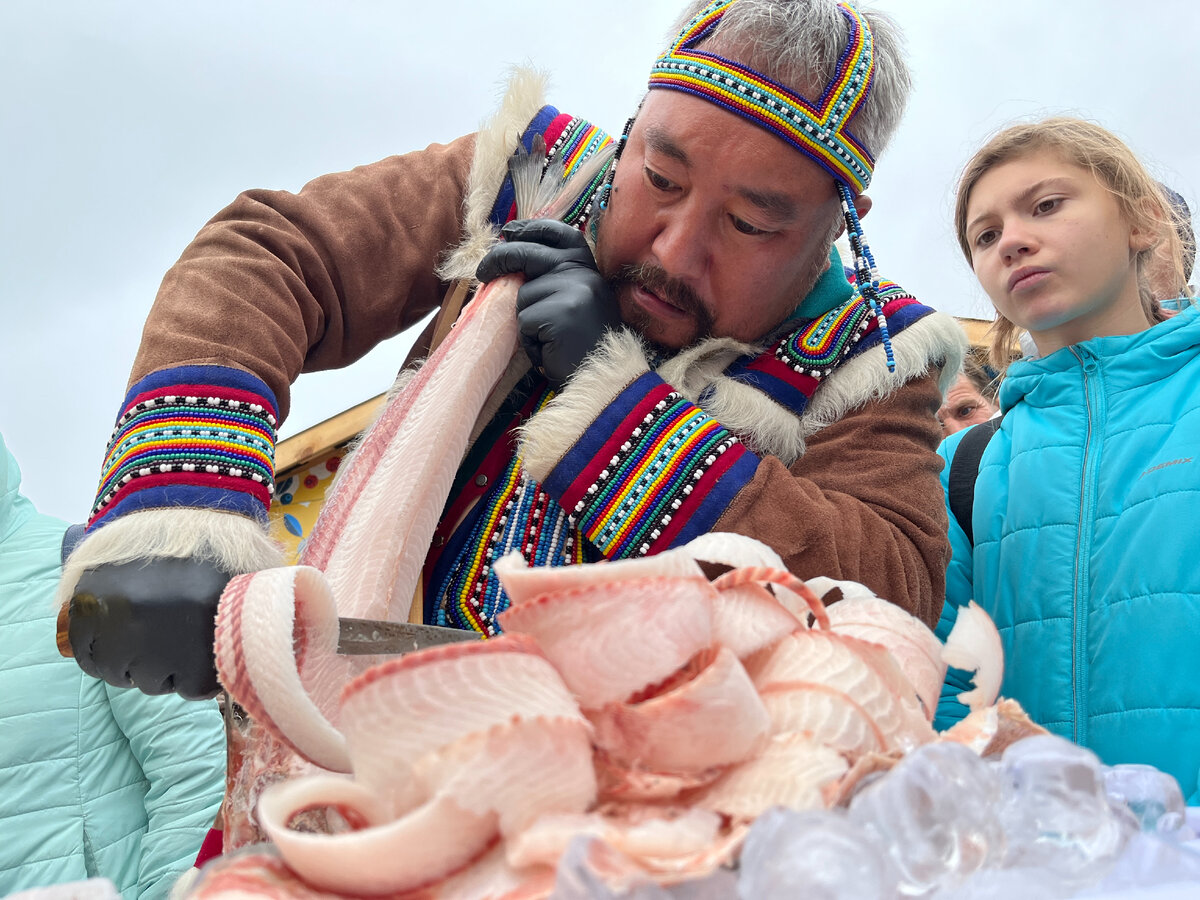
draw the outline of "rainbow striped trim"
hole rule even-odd
[[[88,523],[89,530],[123,506],[129,509],[173,505],[211,505],[217,508],[236,509],[248,504],[219,496],[231,490],[250,496],[249,511],[264,516],[274,491],[273,460],[277,414],[269,389],[255,377],[233,370],[217,370],[227,374],[215,384],[192,379],[177,381],[161,372],[142,381],[131,390],[108,445],[99,486]],[[188,367],[167,371],[174,375],[197,375],[196,369],[218,369],[214,367]],[[211,504],[197,498],[207,489],[219,492]]]
[[[781,340],[775,349],[775,357],[799,374],[819,380],[826,376],[851,354],[867,334],[878,327],[878,318],[869,300],[856,291],[852,299]],[[878,300],[885,318],[895,313],[902,307],[917,301],[895,282],[881,281],[878,288]]]
[[[622,421],[615,428],[601,416],[550,476],[544,485],[568,509],[581,533],[608,558],[626,558],[653,554],[711,528],[731,498],[752,476],[758,461],[730,432],[651,373],[635,381],[612,405],[609,415],[619,415]],[[736,475],[725,478],[736,467]]]
[[[704,98],[745,118],[775,134],[817,162],[857,195],[870,184],[875,159],[847,128],[870,91],[875,68],[872,35],[869,27],[857,11],[845,3],[838,4],[850,27],[849,39],[833,78],[816,104],[749,68],[721,56],[691,49],[711,33],[720,19],[736,0],[718,0],[707,7],[687,25],[664,55],[657,60],[650,75],[649,87],[679,90]]]
[[[586,120],[573,117],[547,152],[547,164],[562,155],[564,167],[564,182],[572,176],[579,165],[596,152],[612,142],[612,137]],[[611,166],[607,166],[593,178],[592,184],[582,190],[574,206],[561,217],[566,224],[581,225],[590,215],[594,197]]]

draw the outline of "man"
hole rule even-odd
[[[272,435],[287,410],[289,385],[301,372],[345,364],[435,308],[450,279],[522,271],[519,322],[529,360],[500,408],[490,412],[460,469],[424,566],[425,621],[490,632],[507,602],[490,570],[499,552],[516,545],[533,564],[559,564],[656,553],[710,530],[738,531],[769,543],[798,575],[857,579],[933,624],[941,607],[947,548],[937,459],[939,383],[958,370],[965,343],[956,323],[921,306],[892,282],[873,282],[859,223],[875,158],[898,126],[910,81],[890,21],[828,0],[738,0],[693,4],[682,19],[680,36],[656,64],[643,105],[622,135],[615,160],[562,223],[511,222],[504,244],[484,255],[512,213],[512,186],[503,176],[515,133],[528,149],[537,135],[568,170],[609,140],[588,123],[543,105],[526,78],[514,85],[494,123],[480,134],[315,181],[298,193],[247,192],[206,226],[166,277],[149,318],[86,538],[71,560],[60,596],[71,601],[71,641],[81,666],[113,683],[200,697],[213,692],[212,617],[221,588],[230,575],[278,564],[261,523],[270,500]],[[830,245],[847,228],[863,291],[852,290]]]
[[[978,362],[969,355],[964,361],[963,370],[947,391],[942,404],[936,413],[945,437],[987,420],[998,414],[998,406],[995,401],[995,382]]]

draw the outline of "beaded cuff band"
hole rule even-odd
[[[571,515],[580,532],[608,558],[637,557],[656,553],[710,530],[733,497],[751,479],[759,461],[725,428],[650,372],[632,383],[598,418],[546,480],[545,487]]]
[[[861,193],[870,182],[875,159],[846,127],[869,92],[874,71],[873,41],[870,29],[855,10],[846,4],[838,4],[850,27],[849,39],[833,77],[818,102],[813,102],[734,60],[692,49],[706,38],[735,0],[720,0],[708,6],[683,30],[665,54],[654,64],[648,87],[679,90],[702,97],[729,110],[775,134],[819,164],[856,193]]]
[[[539,111],[520,138],[520,143],[527,151],[531,150],[535,138],[541,136],[547,144],[546,166],[561,156],[564,166],[564,177],[570,177],[581,164],[596,152],[612,142],[612,138],[605,132],[586,120],[561,113],[554,106],[546,106]],[[596,175],[591,186],[581,191],[575,205],[562,218],[566,223],[582,227],[586,224],[592,211],[593,199],[607,173],[607,168]],[[506,175],[488,220],[499,227],[516,216],[515,195],[510,174]]]
[[[216,508],[264,518],[274,492],[273,458],[278,409],[270,389],[257,378],[239,370],[213,366],[170,368],[147,377],[130,389],[106,453],[101,480],[88,524],[89,531],[128,511],[167,506]]]

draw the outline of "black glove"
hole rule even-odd
[[[597,269],[595,259],[581,231],[554,219],[511,221],[500,230],[505,241],[492,248],[478,266],[476,276],[485,283],[503,275],[521,273],[526,279],[517,296],[518,324],[524,348],[532,361],[556,389],[567,381],[607,329],[620,327],[621,321],[613,291]]]
[[[169,558],[100,566],[83,572],[70,601],[69,639],[76,661],[85,672],[118,687],[135,687],[150,696],[174,691],[187,699],[208,699],[219,691],[214,658],[214,633],[218,599],[231,576],[209,561]]]

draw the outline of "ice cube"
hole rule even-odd
[[[850,819],[878,840],[898,873],[899,888],[906,896],[920,896],[961,883],[975,870],[998,864],[1005,854],[1005,834],[996,814],[1003,796],[997,772],[968,747],[952,742],[928,744],[907,755],[886,775],[856,795],[850,805]]]
[[[1054,881],[1064,887],[1082,888],[1101,880],[1121,853],[1133,829],[1126,818],[1119,816],[1109,802],[1105,788],[1103,767],[1095,754],[1058,736],[1040,735],[1018,741],[1005,750],[999,767],[1006,780],[1008,795],[999,812],[1009,842],[1004,866],[1038,869],[1045,872],[1048,883]]]
[[[881,900],[895,896],[895,875],[889,870],[882,850],[871,837],[852,824],[842,810],[813,810],[800,812],[775,807],[759,817],[751,828],[741,855],[737,896],[745,900],[794,900],[801,897],[807,900]]]
[[[1186,825],[1186,808],[1180,786],[1174,777],[1150,765],[1134,764],[1121,764],[1104,769],[1105,788],[1111,802],[1126,806],[1135,817],[1141,830],[1166,836],[1175,836],[1186,841],[1194,836]]]

